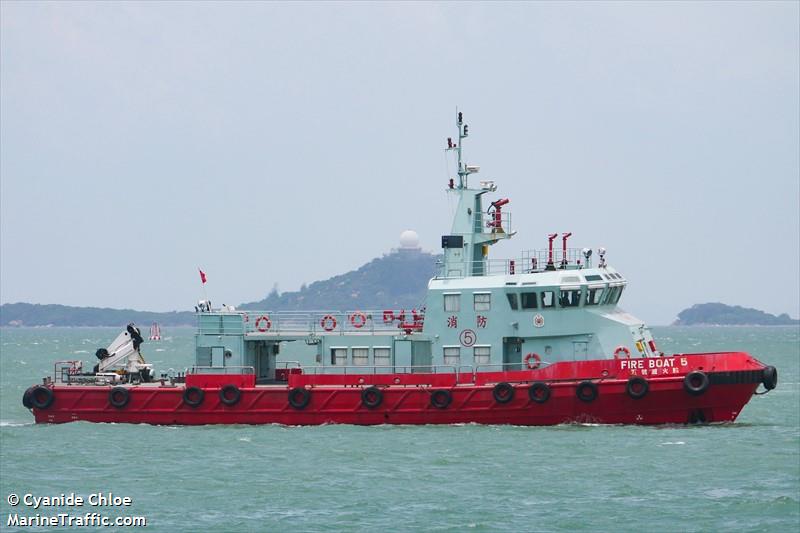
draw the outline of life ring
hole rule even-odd
[[[778,380],[778,376],[777,369],[773,366],[766,366],[762,372],[762,384],[766,390],[771,390],[777,387]]]
[[[367,317],[365,313],[359,311],[354,313],[349,316],[349,320],[351,324],[354,328],[360,329],[366,325]]]
[[[620,355],[620,352],[622,352],[626,358],[630,359],[631,355],[631,353],[629,349],[625,346],[624,345],[620,345],[615,349],[614,354],[614,359],[621,359],[623,355]]]
[[[114,407],[118,409],[124,408],[128,403],[130,399],[130,394],[127,388],[118,386],[111,389],[109,393],[109,403]]]
[[[392,310],[384,310],[383,313],[383,322],[386,324],[393,322],[395,320],[394,313]]]
[[[537,403],[544,403],[548,401],[551,395],[551,389],[549,385],[543,382],[535,382],[529,387],[528,393],[530,400]]]
[[[335,317],[331,315],[326,315],[321,319],[320,324],[324,330],[329,332],[334,330],[337,326],[337,322]]]
[[[48,408],[54,402],[54,392],[50,388],[40,385],[31,390],[30,397],[30,402],[32,406],[40,410]]]
[[[192,386],[185,389],[182,398],[184,403],[191,407],[197,407],[203,403],[204,397],[204,392],[201,388]]]
[[[432,406],[438,409],[445,409],[449,406],[452,401],[452,394],[447,390],[443,389],[439,389],[432,392],[430,402]]]
[[[598,389],[596,384],[590,381],[583,381],[577,386],[576,391],[576,395],[580,400],[588,403],[593,401],[597,398],[598,394]]]
[[[541,364],[541,358],[538,354],[534,353],[529,353],[524,357],[524,362],[528,369],[534,370],[539,368]]]
[[[370,386],[361,390],[361,400],[363,405],[369,409],[373,409],[377,407],[382,403],[383,397],[383,392],[379,388],[374,386]]]
[[[271,327],[271,322],[270,318],[266,315],[262,315],[256,320],[255,325],[256,329],[261,332],[267,332]],[[262,326],[262,322],[265,324]]]
[[[685,389],[690,395],[697,396],[701,395],[708,389],[710,382],[708,375],[701,371],[692,371],[685,376],[683,385]]]
[[[649,388],[649,384],[647,380],[640,376],[631,376],[627,382],[626,387],[627,394],[633,399],[640,399],[647,395]]]
[[[302,387],[297,387],[290,390],[288,396],[289,403],[295,410],[302,410],[309,405],[311,397],[311,393],[309,390]]]
[[[233,384],[229,384],[224,386],[220,389],[219,394],[220,401],[224,404],[228,406],[232,406],[236,404],[240,401],[241,396],[241,392],[239,388]]]
[[[506,382],[503,382],[496,384],[493,390],[493,396],[496,402],[501,404],[505,404],[510,402],[513,400],[515,391],[512,385]]]

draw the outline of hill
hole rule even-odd
[[[298,291],[280,294],[274,290],[262,300],[240,305],[241,309],[278,310],[316,310],[329,309],[334,310],[357,309],[404,309],[418,308],[423,305],[428,281],[435,274],[436,262],[439,256],[416,250],[401,249],[375,259],[356,270],[305,286]]]
[[[777,316],[755,309],[738,306],[731,306],[720,303],[706,303],[695,305],[678,313],[678,320],[672,325],[763,325],[767,326],[778,325],[800,325],[800,320],[792,319],[785,313]]]

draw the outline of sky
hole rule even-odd
[[[217,304],[261,300],[276,284],[280,292],[351,270],[397,246],[401,231],[417,230],[423,249],[438,253],[441,235],[449,232],[451,211],[444,188],[455,167],[445,154],[446,137],[455,135],[455,109],[462,110],[471,132],[464,145],[467,162],[481,165],[480,179],[495,179],[518,235],[492,249],[491,258],[514,258],[523,250],[546,248],[546,233],[572,231],[571,246],[608,249],[607,260],[630,281],[620,306],[651,324],[668,324],[684,308],[709,300],[800,316],[800,2],[469,3],[0,2],[0,300],[163,311],[190,309],[204,295],[197,268],[208,273],[207,294]]]

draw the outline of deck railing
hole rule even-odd
[[[294,335],[368,334],[379,333],[413,333],[421,331],[424,323],[424,310],[405,310],[299,311],[214,310],[210,312],[198,313],[198,327],[201,333],[215,334]]]
[[[523,251],[519,257],[514,259],[488,259],[477,261],[447,262],[441,261],[437,262],[437,278],[457,278],[469,276],[512,275],[540,272],[551,270],[573,270],[591,267],[591,257],[587,260],[580,249],[571,248],[566,250],[553,250],[552,259],[548,250],[531,250]]]

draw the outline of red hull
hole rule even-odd
[[[366,425],[383,424],[443,424],[466,423],[530,425],[550,425],[573,422],[587,422],[611,424],[681,424],[694,421],[727,422],[734,421],[761,383],[764,365],[746,353],[730,353],[679,355],[656,359],[604,360],[556,363],[544,369],[471,374],[290,375],[287,385],[252,386],[252,376],[188,376],[186,387],[196,386],[204,391],[204,400],[193,408],[184,401],[185,386],[172,387],[149,384],[128,387],[127,403],[121,407],[111,406],[109,386],[52,385],[53,401],[46,409],[31,409],[38,423],[59,423],[77,421],[179,425],[217,424],[261,424],[312,425],[335,423]],[[703,372],[708,378],[707,388],[701,392],[687,390],[684,376],[693,371]],[[629,378],[639,376],[647,380],[648,389],[642,398],[635,399],[628,389]],[[534,382],[546,383],[550,391],[549,399],[541,403],[530,399],[529,390]],[[234,383],[240,395],[235,405],[225,405],[220,396],[220,387]],[[378,405],[371,408],[365,405],[362,392],[371,385],[380,388],[382,398]],[[303,408],[289,403],[290,390],[300,388],[309,391],[308,403]],[[514,391],[512,399],[502,402],[496,398],[497,383],[509,383]],[[577,393],[580,384],[588,381],[594,384],[582,392],[596,390],[596,397],[580,399]],[[450,396],[449,405],[437,407],[432,402],[433,392],[442,390],[439,400]]]

